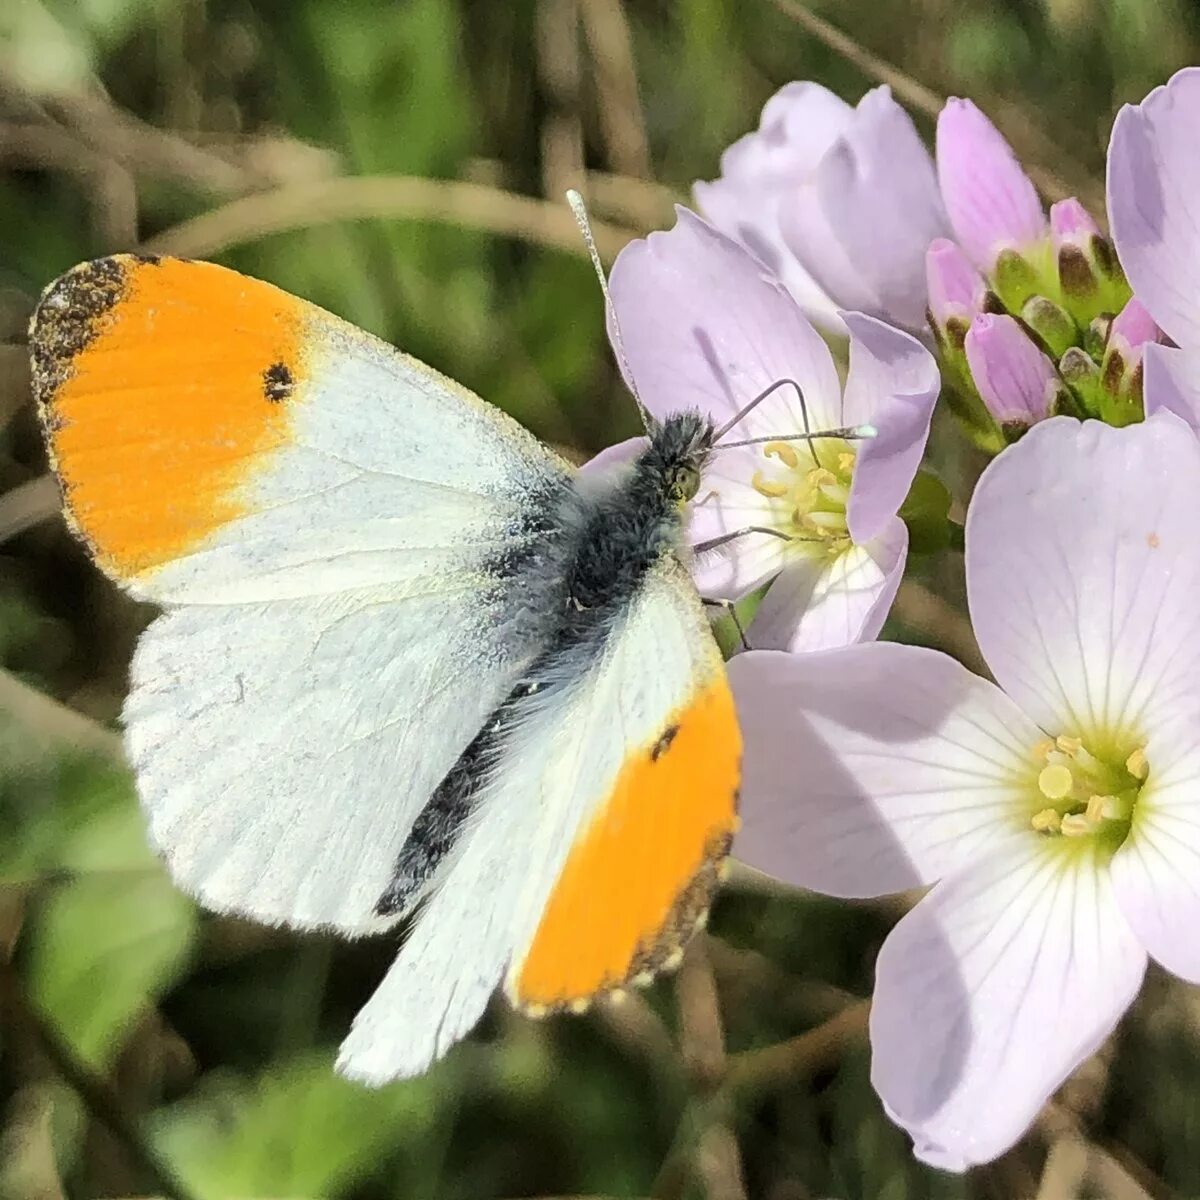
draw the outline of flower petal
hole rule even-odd
[[[1121,910],[1143,946],[1163,967],[1192,982],[1200,982],[1200,941],[1195,934],[1200,921],[1200,680],[1190,702],[1177,703],[1171,724],[1155,729],[1149,744],[1150,774],[1136,803],[1131,833],[1114,857],[1111,866],[1113,886]]]
[[[949,230],[932,160],[907,112],[893,100],[889,87],[879,86],[863,96],[851,120],[821,159],[813,175],[814,193],[784,201],[780,217],[785,240],[801,263],[841,307],[861,309],[912,330],[924,331],[926,299],[924,256],[929,243]]]
[[[807,81],[785,84],[764,106],[758,130],[738,140],[722,154],[720,178],[712,182],[698,182],[693,186],[697,204],[712,224],[755,254],[782,282],[811,319],[834,332],[842,332],[835,305],[787,248],[779,228],[780,199],[807,184],[818,162],[853,117],[854,110],[828,89]]]
[[[929,310],[935,322],[943,326],[951,318],[969,321],[980,312],[986,290],[986,283],[957,244],[947,238],[939,238],[930,243],[926,257],[926,277],[928,293]]]
[[[765,596],[747,633],[752,647],[803,652],[841,647],[876,637],[885,620],[902,577],[907,554],[908,532],[904,522],[893,516],[878,537],[864,545],[851,545],[833,559],[821,554],[806,556],[793,551],[787,555],[785,566]]]
[[[862,313],[842,313],[851,336],[849,371],[844,395],[843,419],[848,425],[874,424],[877,436],[857,442],[857,456],[847,510],[849,532],[856,543],[866,543],[879,534],[904,501],[924,453],[933,412],[941,385],[935,358],[915,338]]]
[[[1002,691],[937,651],[888,643],[872,643],[819,654],[796,655],[753,651],[731,659],[729,671],[745,739],[741,814],[744,821],[733,851],[743,861],[791,884],[843,897],[873,896],[931,883],[959,865],[970,863],[1020,826],[1013,815],[1014,779],[1028,772],[1029,749],[1041,734]]]
[[[632,462],[650,444],[645,436],[637,436],[606,447],[580,466],[580,473],[602,475],[618,465]]]
[[[1147,417],[1158,411],[1165,410],[1175,414],[1196,430],[1200,431],[1200,349],[1179,349],[1153,343],[1143,346],[1143,378],[1144,406]]]
[[[1139,990],[1147,958],[1117,908],[1106,873],[1084,854],[1055,853],[1033,834],[999,844],[991,854],[944,880],[897,925],[879,953],[871,1018],[872,1080],[890,1116],[913,1136],[916,1156],[933,1165],[956,1171],[991,1160],[1014,1143],[1067,1075],[1104,1041]]]
[[[1047,232],[1046,218],[1035,189],[1009,145],[989,119],[969,100],[950,98],[939,116],[936,136],[938,177],[954,236],[978,268],[986,272],[993,267],[999,250],[1006,247],[1020,248],[1039,241]]]
[[[966,335],[965,352],[974,382],[990,412],[1000,424],[1015,423],[1030,425],[1045,418],[1055,394],[1058,377],[1054,365],[1011,316],[984,314],[974,320]]]
[[[813,428],[832,427],[840,421],[840,390],[830,351],[789,295],[748,251],[681,206],[673,229],[628,244],[619,255],[611,273],[610,286],[628,366],[645,406],[658,418],[697,407],[718,423],[726,422],[763,390],[790,378],[800,386]],[[793,387],[782,386],[740,423],[730,438],[788,433],[804,429],[803,408]]]
[[[1138,105],[1126,105],[1119,112],[1113,126],[1108,157],[1107,194],[1111,226],[1120,261],[1134,289],[1161,328],[1181,346],[1200,346],[1200,293],[1194,284],[1200,273],[1200,210],[1195,202],[1200,185],[1200,151],[1195,136],[1200,117],[1200,69],[1190,68],[1178,72],[1166,85],[1155,89]]]
[[[1200,585],[1200,441],[1173,414],[1162,413],[1124,429],[1059,417],[1041,423],[994,460],[981,477],[967,516],[966,569],[971,616],[980,647],[998,683],[1049,733],[1109,737],[1144,736],[1169,718],[1172,705],[1200,678]]]
[[[690,507],[688,539],[692,546],[753,526],[773,528],[776,520],[769,501],[749,484],[754,465],[747,466],[741,476],[736,473],[743,455],[731,450],[727,455],[717,456],[706,470],[697,499]],[[788,543],[781,538],[755,532],[745,534],[718,549],[697,555],[691,573],[701,594],[707,598],[740,599],[776,575],[785,563]]]

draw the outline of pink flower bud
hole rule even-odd
[[[990,271],[1001,248],[1022,250],[1041,241],[1047,233],[1047,221],[1037,192],[1002,135],[981,111],[969,100],[950,98],[938,118],[936,144],[938,176],[945,205],[956,239],[979,270]]]
[[[944,238],[937,238],[930,244],[925,259],[929,309],[936,325],[944,327],[952,317],[968,322],[981,311],[982,299],[986,286],[985,281],[956,243]]]
[[[1058,388],[1058,377],[1053,364],[1012,317],[984,314],[975,319],[966,337],[965,348],[967,361],[979,392],[991,413],[1001,425],[1016,423],[1030,425],[1047,417]]]

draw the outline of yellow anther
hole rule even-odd
[[[1093,832],[1094,825],[1085,814],[1069,814],[1061,819],[1061,832],[1064,836],[1075,837],[1087,835]]]
[[[780,498],[788,495],[789,487],[786,483],[776,480],[771,480],[764,477],[761,471],[756,471],[752,474],[751,484],[761,494],[769,498]]]
[[[763,454],[768,457],[776,457],[786,466],[793,469],[799,465],[799,457],[794,447],[783,441],[774,441],[766,444],[763,448]]]
[[[1144,780],[1147,776],[1149,767],[1148,760],[1143,747],[1139,747],[1130,754],[1125,763],[1125,767],[1129,774],[1138,780]]]
[[[1106,819],[1118,819],[1122,814],[1122,806],[1120,801],[1117,797],[1110,795],[1094,795],[1089,798],[1086,810],[1086,815],[1092,822],[1097,824]]]
[[[1065,735],[1061,735],[1056,738],[1055,743],[1058,749],[1069,756],[1075,757],[1082,748],[1082,740],[1076,737],[1070,737]]]
[[[1058,832],[1061,824],[1061,817],[1057,810],[1051,808],[1046,808],[1035,814],[1030,821],[1034,830],[1040,832]]]
[[[855,462],[855,455],[850,452],[843,452],[837,456],[838,470],[844,474],[851,472]]]
[[[1055,741],[1047,736],[1033,746],[1033,756],[1036,761],[1045,760],[1055,748]]]
[[[844,513],[816,511],[806,514],[803,519],[804,523],[820,532],[827,533],[845,533],[847,529],[847,521]]]
[[[823,482],[819,484],[819,491],[828,499],[843,506],[847,503],[850,493],[849,487],[836,482]]]
[[[826,468],[818,466],[809,470],[806,475],[806,480],[813,488],[820,488],[823,484],[828,483],[836,482],[836,476]]]
[[[1060,764],[1052,764],[1045,767],[1038,776],[1038,787],[1042,794],[1050,800],[1061,800],[1071,793],[1074,783],[1074,778],[1069,768]]]

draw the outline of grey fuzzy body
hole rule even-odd
[[[417,819],[399,855],[393,879],[375,906],[381,916],[406,910],[427,889],[450,854],[512,732],[532,706],[553,702],[554,693],[585,675],[630,604],[646,575],[664,555],[683,555],[683,501],[690,496],[712,445],[712,425],[697,413],[676,414],[650,433],[649,445],[634,462],[597,478],[580,474],[527,508],[524,523],[512,530],[511,544],[487,567],[499,592],[508,637],[516,630],[530,648],[529,663],[504,701],[496,708],[434,792]]]

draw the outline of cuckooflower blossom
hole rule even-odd
[[[872,1080],[890,1116],[911,1134],[919,1158],[954,1171],[989,1160],[1013,1144],[1065,1077],[1107,1037],[1140,988],[1148,956],[1187,980],[1200,982],[1200,692],[1200,440],[1171,413],[1122,429],[1060,417],[1043,422],[998,457],[982,475],[966,523],[966,568],[971,619],[995,684],[932,649],[880,643],[803,656],[759,652],[740,655],[729,664],[747,743],[738,857],[794,884],[849,898],[935,885],[895,927],[879,954],[871,1022]]]
[[[1200,294],[1196,282],[1200,275],[1200,215],[1193,200],[1200,183],[1200,145],[1195,137],[1200,124],[1200,69],[1190,67],[1177,73],[1166,85],[1155,89],[1139,104],[1123,106],[1113,125],[1108,158],[1107,198],[1113,237],[1121,263],[1144,309],[1177,346],[1146,344],[1144,350],[1144,387],[1146,412],[1169,408],[1200,429]]]
[[[948,230],[932,161],[908,115],[882,86],[867,93],[855,109],[816,83],[797,82],[786,85],[764,106],[759,129],[730,146],[722,157],[720,178],[694,185],[698,207],[716,227],[748,248],[782,280],[807,314],[824,327],[845,333],[836,310],[852,308],[914,332],[924,329],[923,256],[930,241]]]
[[[684,409],[700,409],[722,430],[690,514],[690,541],[700,546],[738,535],[696,559],[696,585],[706,598],[738,600],[773,580],[748,632],[753,645],[807,651],[876,637],[896,592],[907,555],[907,529],[897,514],[920,463],[940,382],[932,356],[915,338],[860,313],[841,314],[850,336],[850,371],[843,391],[829,349],[786,289],[754,256],[687,209],[679,208],[676,227],[630,244],[619,255],[610,277],[613,314],[622,336],[615,350],[647,410],[659,419]],[[829,437],[806,442],[796,435],[871,424],[876,435],[860,441]],[[607,462],[628,452],[616,446],[604,453]]]

